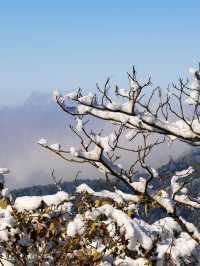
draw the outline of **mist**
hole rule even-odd
[[[73,123],[73,118],[60,110],[53,100],[50,94],[34,92],[26,99],[25,103],[16,107],[2,107],[0,110],[0,145],[1,149],[0,156],[0,167],[6,167],[10,169],[11,173],[6,176],[6,184],[11,189],[36,185],[46,184],[52,182],[51,176],[51,172],[54,168],[56,176],[61,177],[65,180],[73,180],[78,170],[82,170],[81,178],[98,178],[102,176],[95,169],[88,166],[69,164],[63,161],[55,155],[41,148],[36,142],[42,137],[47,138],[49,143],[54,143],[58,142],[64,147],[68,148],[74,145],[78,145],[77,139],[69,128],[69,124]],[[156,149],[152,154],[150,158],[153,167],[158,167],[163,164],[168,162],[171,155],[175,158],[179,156],[187,150],[187,146],[183,144],[177,144],[169,146],[165,145]],[[128,154],[124,153],[125,165],[135,158]],[[103,124],[94,121],[91,126],[94,128],[103,126]],[[106,131],[112,130],[107,126]]]

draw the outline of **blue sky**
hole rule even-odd
[[[115,0],[87,1],[58,1],[45,0],[23,1],[8,0],[0,2],[0,105],[14,105],[22,103],[33,90],[45,92],[50,91],[56,87],[65,90],[72,90],[80,86],[90,90],[94,88],[97,81],[103,83],[108,76],[121,85],[126,85],[126,72],[133,64],[137,66],[141,78],[147,77],[149,73],[153,78],[155,85],[160,84],[166,86],[170,81],[175,80],[181,75],[186,75],[187,69],[200,61],[200,18],[199,14],[200,6],[200,1],[141,1],[119,1]]]

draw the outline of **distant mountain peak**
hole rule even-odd
[[[35,106],[41,106],[49,104],[52,104],[53,102],[53,100],[51,96],[51,93],[45,92],[33,91],[27,99],[25,100],[24,105]]]

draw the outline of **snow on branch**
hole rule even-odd
[[[188,84],[180,80],[179,84],[173,84],[170,93],[164,94],[161,89],[156,87],[149,96],[144,96],[146,88],[152,85],[150,80],[143,84],[140,84],[136,78],[135,69],[132,75],[128,74],[130,87],[127,90],[121,89],[116,85],[115,95],[122,100],[117,102],[114,99],[113,95],[110,95],[110,86],[106,85],[101,90],[98,86],[99,98],[97,94],[82,96],[82,90],[80,90],[76,93],[72,93],[62,96],[58,93],[55,94],[57,102],[63,110],[73,115],[90,115],[102,119],[124,124],[128,128],[140,129],[148,131],[175,137],[183,141],[198,145],[200,138],[200,127],[198,121],[199,118],[197,97],[199,94],[199,84],[200,76],[198,71],[194,71],[194,80],[189,88]],[[195,99],[197,100],[193,101],[194,107],[192,114],[189,118],[185,110],[185,99],[190,98]],[[73,108],[67,105],[67,99],[72,100],[75,104]],[[178,107],[174,110],[174,103]],[[124,102],[123,98],[127,98],[126,102]],[[153,105],[155,110],[151,109]],[[189,94],[191,90],[192,97],[190,94]],[[196,96],[192,95],[195,93]]]

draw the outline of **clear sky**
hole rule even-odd
[[[114,82],[125,85],[126,71],[130,69],[131,65],[136,65],[143,78],[151,73],[156,85],[167,85],[170,80],[176,80],[179,75],[185,75],[187,69],[200,61],[200,1],[196,0],[158,1],[111,0],[91,1],[87,0],[71,1],[32,0],[28,1],[14,0],[0,1],[0,105],[19,104],[33,91],[49,91],[56,87],[68,90],[72,90],[80,86],[90,89],[95,87],[96,81],[103,82],[110,75]]]

